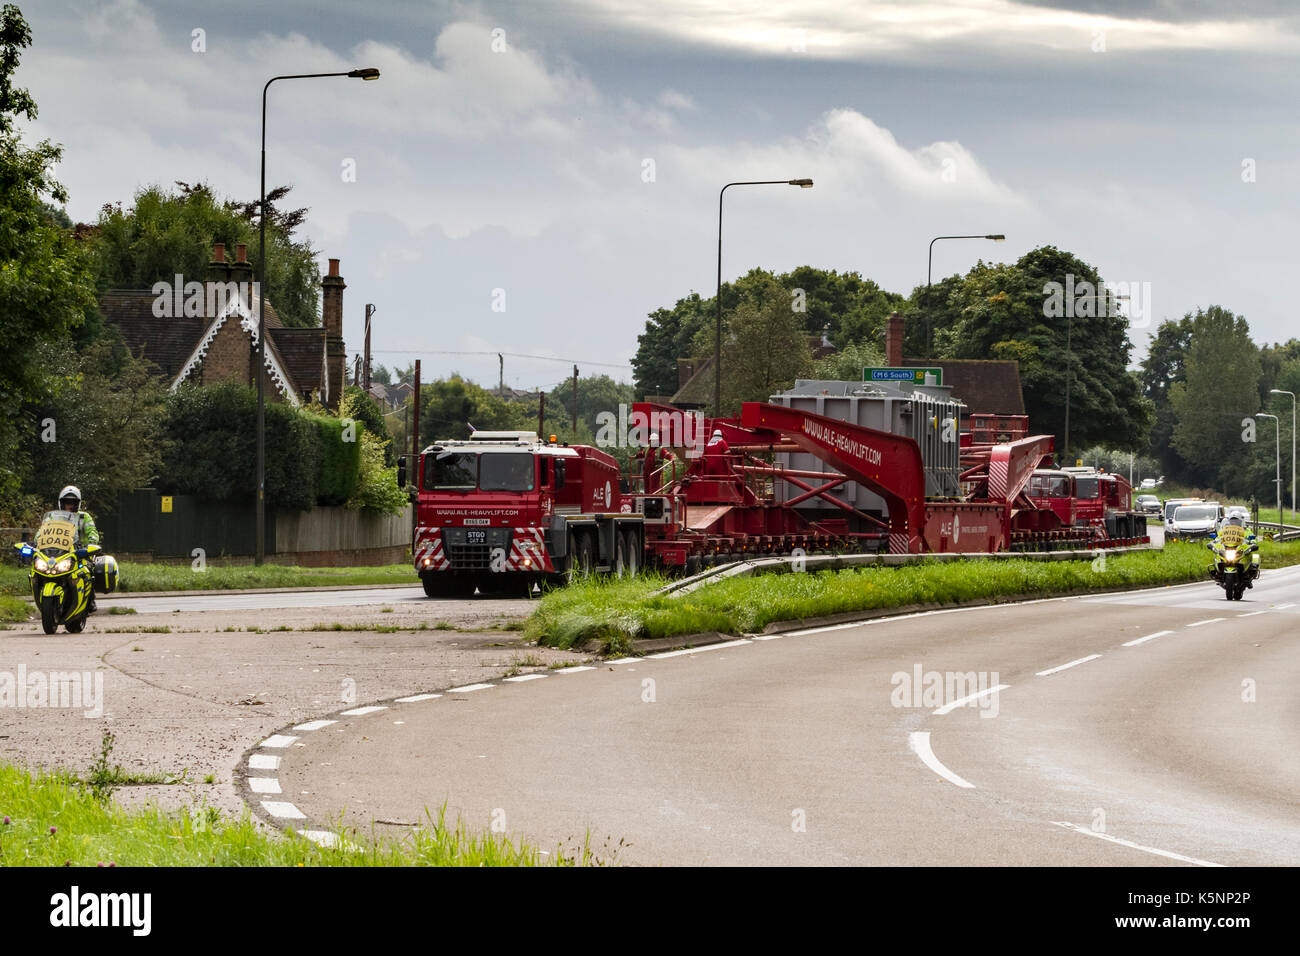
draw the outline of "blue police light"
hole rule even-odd
[[[33,548],[29,545],[24,545],[21,549],[20,553],[21,553],[23,557],[30,557],[33,553]]]

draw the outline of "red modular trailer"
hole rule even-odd
[[[962,498],[927,498],[922,450],[912,438],[780,405],[746,402],[739,419],[715,419],[645,402],[632,406],[630,441],[638,448],[629,477],[621,477],[616,461],[598,448],[544,442],[528,432],[476,432],[470,439],[430,444],[414,464],[416,519],[413,541],[414,565],[429,595],[530,592],[534,583],[597,571],[632,575],[644,565],[688,570],[735,557],[803,551],[984,552],[1096,546],[1145,540],[1145,525],[1127,513],[1127,484],[1116,476],[1081,476],[1042,469],[1054,450],[1051,436],[1018,437],[992,444],[961,436]],[[883,514],[866,513],[834,496],[845,482],[858,482],[884,500]],[[836,470],[830,472],[800,471],[774,462],[776,452],[807,451]],[[815,497],[836,517],[810,517],[796,506]]]

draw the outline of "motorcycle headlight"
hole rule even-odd
[[[54,568],[54,572],[60,574],[65,573],[71,570],[73,562],[72,556],[66,556],[57,563]]]
[[[39,572],[46,572],[49,568],[48,561],[39,555],[34,558],[33,563],[34,569]]]
[[[1238,551],[1235,549],[1226,549],[1223,553],[1225,561],[1232,562],[1236,562],[1238,555]]]

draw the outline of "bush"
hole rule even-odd
[[[256,393],[251,387],[232,384],[202,386],[187,383],[169,395],[163,430],[169,439],[156,485],[164,493],[187,494],[215,501],[252,497],[256,489]],[[266,502],[271,506],[300,510],[311,508],[316,502],[317,477],[321,459],[321,437],[316,423],[287,404],[268,401],[265,408]]]
[[[320,467],[318,475],[316,501],[322,505],[343,505],[356,493],[361,465],[361,440],[365,429],[358,423],[321,415],[313,415],[309,418],[316,425],[321,453]]]

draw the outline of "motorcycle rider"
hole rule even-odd
[[[99,544],[100,538],[92,514],[82,509],[82,498],[80,490],[76,486],[68,485],[59,493],[58,502],[59,509],[77,516],[77,528],[73,547],[79,549],[92,544]],[[92,587],[89,600],[89,611],[93,613],[96,609],[95,593]]]

